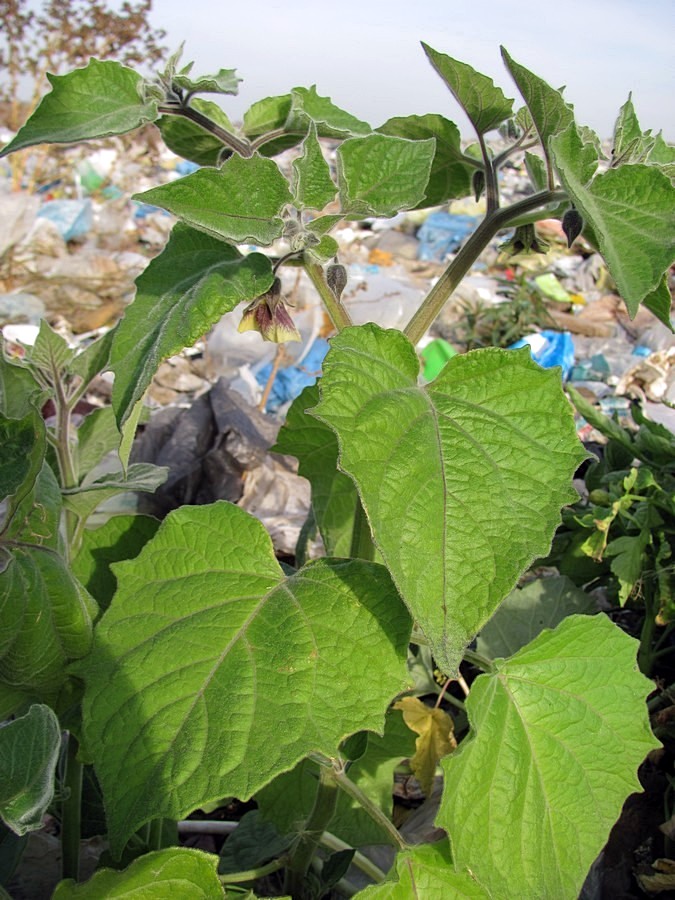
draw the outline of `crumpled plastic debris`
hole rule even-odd
[[[528,335],[511,345],[509,349],[516,349],[528,345],[531,349],[531,354],[534,361],[544,368],[561,367],[563,380],[567,379],[574,364],[575,354],[572,335],[567,332],[560,332],[546,330]]]
[[[418,254],[418,259],[426,261],[434,260],[440,262],[444,260],[448,254],[456,252],[465,240],[476,228],[479,220],[477,217],[461,214],[454,214],[441,211],[429,214],[417,233],[417,238],[420,243]]]
[[[66,242],[84,237],[91,230],[93,221],[93,207],[90,199],[76,200],[61,199],[44,202],[37,213],[38,218],[44,218],[54,223],[57,227],[60,234]]]

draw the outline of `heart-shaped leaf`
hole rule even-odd
[[[575,431],[571,409],[562,392],[559,371],[539,368],[528,352],[488,349],[452,358],[435,381],[425,387],[418,386],[419,360],[405,335],[370,324],[344,330],[332,342],[320,384],[321,401],[313,412],[336,432],[340,449],[340,467],[355,480],[377,545],[404,600],[429,639],[438,664],[449,674],[454,672],[464,650],[534,558],[547,552],[563,505],[574,500],[571,477],[584,456]]]
[[[385,707],[407,680],[405,659],[411,624],[384,567],[359,561],[316,561],[285,578],[263,525],[236,506],[221,502],[209,506],[185,507],[169,515],[158,532],[135,560],[114,566],[119,590],[97,627],[94,650],[78,668],[85,678],[84,747],[94,762],[106,801],[113,852],[120,853],[128,837],[143,823],[162,816],[177,818],[202,805],[231,794],[245,799],[314,750],[333,756],[343,738],[358,729],[382,730]],[[362,662],[367,656],[370,673],[364,678]]]
[[[604,616],[574,616],[566,618],[554,632],[546,631],[508,660],[499,660],[491,674],[478,677],[465,704],[473,732],[457,752],[441,762],[446,778],[437,824],[449,831],[456,866],[468,866],[494,897],[542,898],[577,897],[591,864],[603,846],[627,796],[641,788],[635,772],[647,753],[659,744],[650,732],[645,699],[654,687],[636,668],[637,643]]]

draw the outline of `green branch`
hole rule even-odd
[[[567,195],[562,191],[543,191],[486,216],[466,242],[433,287],[404,330],[411,342],[416,345],[426,333],[442,310],[445,304],[471,267],[496,234],[520,216],[535,209],[563,200]]]
[[[214,136],[225,145],[243,157],[248,158],[252,156],[254,151],[249,142],[240,139],[216,123],[207,116],[192,107],[180,105],[167,104],[159,107],[159,113],[186,118]]]

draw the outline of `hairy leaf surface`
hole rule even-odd
[[[500,123],[512,115],[513,100],[506,98],[501,89],[488,77],[478,72],[470,66],[435,50],[422,41],[422,46],[431,64],[446,84],[469,118],[477,133],[481,135],[496,128]]]
[[[162,360],[195,342],[223,315],[241,302],[251,300],[268,290],[273,280],[271,265],[268,259],[261,254],[254,253],[244,257],[232,246],[177,223],[167,245],[159,256],[153,259],[136,281],[137,293],[134,301],[127,309],[118,327],[111,356],[111,367],[115,372],[112,403],[120,426],[128,418],[137,402],[144,394]]]
[[[655,166],[643,165],[624,165],[616,169],[610,169],[589,182],[594,170],[585,154],[585,147],[574,125],[549,140],[552,155],[563,184],[585,220],[591,223],[602,254],[632,317],[636,314],[640,302],[659,287],[664,273],[675,259],[675,188],[668,177]]]
[[[414,208],[424,199],[435,151],[435,140],[412,141],[382,134],[371,134],[366,137],[349,139],[341,144],[337,152],[338,179],[341,207],[345,214],[362,216],[391,216],[402,210]]]
[[[100,900],[104,898],[133,898],[137,900],[166,900],[170,897],[194,900],[222,900],[224,891],[217,874],[218,856],[193,849],[174,847],[146,854],[135,860],[125,870],[100,869],[87,882],[77,884],[72,878],[59,882],[51,900]]]
[[[506,50],[502,47],[501,51],[504,62],[512,76],[526,103],[550,167],[548,143],[549,138],[563,130],[574,122],[573,108],[564,99],[560,91],[553,88],[542,79],[512,59]]]
[[[287,182],[275,162],[257,155],[246,159],[234,153],[220,168],[204,168],[177,180],[135,195],[133,199],[166,209],[187,224],[211,236],[235,243],[250,241],[266,246],[282,235],[283,225],[280,213],[284,205],[292,200]]]
[[[387,881],[378,885],[368,887],[356,896],[362,900],[417,900],[436,898],[446,900],[491,900],[491,896],[468,874],[456,870],[453,865],[447,839],[435,844],[424,844],[410,849],[397,855],[395,863],[395,875],[391,875]]]
[[[532,361],[528,351],[484,350],[453,358],[434,382],[424,388],[417,385],[419,362],[411,343],[398,331],[385,331],[373,324],[345,330],[333,340],[320,385],[321,401],[313,412],[336,432],[340,449],[340,467],[355,480],[377,545],[407,606],[426,634],[438,663],[448,674],[453,673],[465,647],[485,623],[534,557],[547,552],[563,506],[577,496],[571,487],[572,474],[584,456],[575,432],[571,408],[563,395],[558,371],[544,370]]]
[[[478,677],[465,704],[473,731],[457,752],[441,763],[447,777],[437,823],[448,831],[457,867],[468,866],[493,896],[539,900],[543,897],[577,897],[592,862],[601,850],[628,794],[641,789],[635,772],[647,753],[659,744],[649,730],[645,699],[654,686],[639,672],[635,663],[637,643],[602,616],[574,616],[566,618],[555,631],[545,631],[510,659],[497,661],[495,673]]]
[[[35,704],[22,716],[0,727],[0,815],[7,825],[18,835],[41,829],[43,825],[43,817],[54,796],[54,776],[61,745],[61,731],[57,717],[48,706]]]
[[[438,205],[450,199],[465,197],[471,192],[471,176],[476,169],[462,152],[458,127],[452,122],[439,115],[428,114],[423,116],[412,116],[391,118],[377,129],[380,133],[412,140],[422,140],[434,138],[436,142],[429,180],[427,185],[424,199],[417,204],[418,208]]]
[[[44,97],[35,111],[13,139],[0,153],[0,157],[16,150],[42,143],[71,143],[125,133],[155,120],[157,116],[157,105],[155,101],[143,103],[140,93],[142,78],[136,72],[115,61],[101,61],[92,58],[87,66],[73,71],[63,76],[47,74],[52,90]]]
[[[317,561],[285,578],[263,525],[239,508],[221,501],[210,506],[186,507],[170,514],[136,560],[117,564],[118,592],[97,627],[94,650],[78,669],[86,679],[84,745],[94,762],[107,804],[113,852],[120,853],[128,837],[143,823],[161,816],[179,818],[201,805],[231,794],[245,799],[313,750],[335,756],[340,741],[355,730],[381,730],[387,703],[406,683],[406,651],[411,621],[383,567],[358,561]],[[362,661],[366,656],[376,677],[363,679]]]
[[[337,187],[332,180],[329,167],[324,158],[317,136],[316,126],[313,122],[303,144],[303,154],[293,162],[294,177],[293,182],[294,201],[297,208],[302,209],[308,208],[320,211],[333,200],[337,191]]]

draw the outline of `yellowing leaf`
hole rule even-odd
[[[405,724],[419,736],[416,740],[416,751],[410,762],[411,768],[423,791],[427,796],[431,793],[436,766],[440,759],[452,752],[457,746],[453,733],[453,723],[451,717],[441,709],[429,707],[417,698],[406,697],[394,704],[394,708],[402,710]]]

